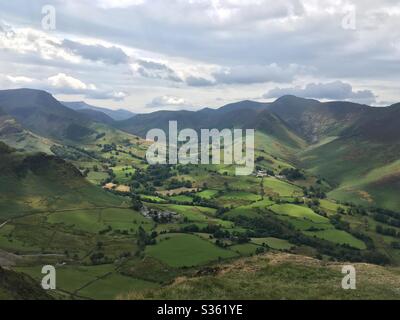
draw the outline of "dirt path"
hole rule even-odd
[[[14,266],[17,260],[21,259],[20,258],[19,256],[0,249],[0,266],[5,267],[7,267]]]
[[[5,221],[4,223],[0,224],[0,229],[6,225],[9,221],[10,220]]]
[[[44,210],[21,213],[21,215],[15,217],[7,221],[6,223],[22,218],[39,214],[51,214],[67,212],[85,210],[89,211],[93,210],[114,209],[129,209],[129,207],[127,206],[109,206],[105,207],[98,207],[78,208],[61,209],[55,210]]]

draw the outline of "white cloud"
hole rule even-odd
[[[165,96],[161,96],[154,98],[148,105],[147,103],[147,107],[151,108],[166,109],[173,109],[171,110],[183,109],[192,108],[192,105],[185,100],[185,99],[174,96],[170,96],[164,95]]]
[[[89,91],[97,90],[96,86],[92,84],[86,84],[80,80],[67,75],[63,73],[60,73],[56,75],[48,78],[48,81],[50,85],[54,87],[68,90],[70,89],[78,92]]]
[[[39,58],[45,60],[62,60],[74,63],[80,62],[80,58],[77,56],[68,52],[60,47],[61,42],[57,38],[38,30],[30,28],[16,28],[9,25],[3,25],[2,32],[0,28],[0,48],[6,49],[8,52],[12,52],[15,54],[29,57],[30,55],[34,55]]]
[[[118,101],[124,100],[127,95],[125,92],[102,89],[97,88],[95,84],[87,84],[80,80],[71,76],[62,73],[56,75],[48,78],[46,82],[49,87],[44,89],[46,89],[53,93],[62,94],[79,94],[83,95],[88,98],[93,99],[107,99],[111,100]]]
[[[34,79],[28,77],[22,76],[15,76],[7,75],[6,77],[11,83],[16,84],[26,84],[33,83],[34,81]]]

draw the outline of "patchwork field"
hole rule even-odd
[[[267,194],[272,195],[277,194],[282,197],[298,197],[303,195],[303,193],[300,187],[294,185],[278,179],[273,177],[266,177],[268,178],[264,178],[264,189],[266,193]]]
[[[307,207],[300,206],[298,205],[288,204],[285,204],[281,205],[274,205],[270,207],[271,210],[276,213],[281,215],[285,215],[293,218],[297,218],[307,220],[312,222],[313,223],[320,224],[318,223],[324,224],[329,223],[329,219],[326,218],[317,214],[313,211]]]
[[[212,244],[208,241],[204,240],[197,236],[186,234],[167,234],[169,235],[164,235],[157,238],[157,244],[153,246],[148,246],[146,249],[146,254],[174,267],[185,267],[194,266],[221,259],[231,258],[237,256],[234,252],[220,248]]]
[[[111,227],[111,230],[127,231],[129,233],[135,234],[140,226],[149,231],[154,225],[153,223],[137,212],[130,209],[97,209],[95,210],[89,210],[71,211],[51,214],[47,216],[47,222],[54,224],[63,224],[65,227],[96,234],[107,227]]]

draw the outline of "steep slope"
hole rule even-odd
[[[397,194],[400,187],[400,128],[399,124],[400,109],[397,105],[386,108],[371,108],[360,116],[351,126],[342,131],[341,137],[306,151],[303,155],[303,165],[317,174],[327,178],[337,185],[337,189],[332,192],[331,196],[341,200],[357,202],[367,205],[376,205],[398,211],[400,207],[400,199]]]
[[[53,298],[44,291],[38,284],[38,283],[28,276],[21,273],[17,273],[13,271],[2,269],[0,266],[0,300],[52,300]]]
[[[38,154],[28,155],[20,153],[0,142],[0,222],[16,216],[27,215],[34,212],[58,210],[67,210],[73,208],[88,208],[105,206],[120,205],[124,199],[112,195],[92,185],[84,179],[80,172],[72,165],[56,157],[40,153]]]
[[[360,118],[350,127],[343,133],[346,136],[358,136],[364,139],[378,143],[388,144],[391,143],[396,143],[400,141],[400,128],[399,124],[400,114],[400,103],[389,107],[375,108],[369,108],[368,112],[364,112]]]
[[[29,152],[42,152],[46,153],[51,154],[51,147],[56,144],[56,142],[33,133],[31,131],[24,129],[14,118],[4,113],[1,115],[0,113],[0,141],[1,141],[17,149]]]
[[[86,116],[92,120],[92,121],[102,123],[109,125],[113,125],[115,121],[115,120],[106,114],[102,112],[94,110],[88,109],[83,109],[81,110],[77,110],[77,112]]]
[[[316,100],[299,98],[294,96],[284,96],[274,102],[268,106],[268,110],[276,114],[291,126],[291,128],[311,142],[316,142],[328,136],[335,136],[340,135],[342,131],[351,126],[364,114],[369,112],[371,108],[367,106],[348,102],[334,102],[322,103]]]
[[[17,89],[15,90],[6,90],[0,91],[0,106],[4,112],[16,119],[23,127],[35,133],[45,137],[58,139],[79,140],[93,133],[89,127],[90,121],[87,117],[76,112],[64,106],[55,99],[48,93],[43,91],[28,89]]]
[[[90,110],[100,112],[104,114],[105,114],[111,118],[116,121],[119,121],[126,120],[135,116],[136,114],[127,110],[121,109],[116,110],[112,110],[107,108],[98,107],[90,105],[82,101],[78,102],[61,102],[62,104],[71,109],[77,111],[86,110]]]

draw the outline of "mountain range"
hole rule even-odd
[[[118,121],[125,120],[135,116],[135,113],[133,113],[127,110],[122,109],[114,110],[106,108],[98,107],[90,105],[82,101],[78,101],[80,102],[61,102],[62,104],[71,109],[79,112],[92,114],[93,116],[97,114],[101,113],[106,115],[113,120]],[[105,120],[108,121],[107,118],[104,117]]]
[[[0,267],[0,295],[0,299],[107,299],[122,295],[127,298],[168,297],[230,297],[287,298],[288,283],[293,297],[306,298],[317,296],[343,298],[347,292],[338,289],[342,278],[338,262],[348,263],[361,262],[368,285],[361,283],[361,290],[346,298],[369,297],[398,297],[395,266],[400,265],[400,200],[398,196],[400,185],[400,154],[399,121],[400,104],[379,108],[347,102],[323,102],[286,95],[270,103],[242,101],[214,109],[207,108],[197,111],[161,111],[145,114],[127,114],[121,121],[111,116],[107,110],[80,103],[64,105],[47,92],[29,89],[0,90]],[[169,121],[177,121],[179,129],[244,128],[255,129],[255,175],[236,177],[234,165],[203,165],[150,166],[144,156],[150,142],[144,139],[148,130],[158,128],[168,131]],[[37,288],[42,276],[41,267],[46,264],[57,265],[57,291],[48,295]],[[269,294],[270,290],[257,290],[260,278],[273,279],[274,295]],[[375,277],[377,270],[385,270],[377,291]],[[317,282],[312,282],[313,290],[304,290],[310,283],[308,279],[322,276]],[[296,279],[304,279],[304,272],[309,272],[306,281],[293,285]],[[192,290],[183,296],[180,284]],[[364,263],[391,265],[388,269]],[[181,283],[174,280],[184,278],[188,281]],[[205,281],[210,284],[205,287],[200,284]]]
[[[46,92],[26,89],[0,91],[0,131],[3,142],[12,141],[10,137],[21,131],[28,132],[32,139],[37,136],[52,140],[56,143],[78,143],[84,140],[93,140],[99,133],[95,125],[100,123],[106,127],[120,130],[144,138],[149,129],[158,128],[167,130],[169,121],[174,120],[178,122],[179,129],[190,128],[197,130],[204,128],[254,128],[258,132],[274,140],[272,144],[280,145],[281,156],[316,175],[327,179],[334,189],[331,193],[333,197],[343,200],[352,200],[367,205],[377,205],[394,209],[400,208],[400,201],[395,192],[400,187],[400,104],[380,108],[348,102],[323,102],[291,96],[284,96],[271,103],[262,103],[251,101],[243,101],[227,105],[217,109],[206,108],[198,111],[161,111],[145,114],[134,114],[123,110],[114,111],[91,106],[83,102],[69,103],[58,101]],[[52,144],[48,140],[44,145]]]

